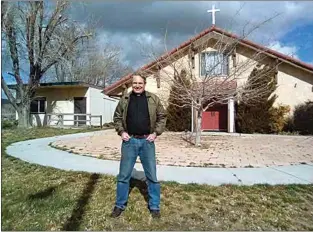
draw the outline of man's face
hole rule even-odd
[[[142,93],[145,89],[145,84],[146,86],[144,79],[139,76],[135,76],[134,78],[133,76],[132,87],[133,92],[138,93]]]

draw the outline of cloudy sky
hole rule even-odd
[[[218,2],[200,1],[119,1],[105,2],[87,1],[83,3],[77,3],[72,9],[72,17],[81,22],[85,23],[91,20],[95,20],[94,26],[100,41],[111,43],[120,47],[123,51],[122,56],[123,61],[136,69],[148,62],[146,54],[151,52],[151,46],[155,52],[159,53],[165,49],[165,45],[170,49],[179,45],[212,25],[211,15],[206,11],[214,5],[221,11],[216,13],[216,26],[241,36],[243,30],[248,31],[258,25],[260,26],[247,38],[253,41],[272,48],[286,54],[291,55],[305,62],[313,64],[313,2],[304,1],[298,2],[279,1],[275,2],[255,1],[248,2],[222,1]],[[273,18],[264,24],[263,21]]]
[[[166,48],[169,50],[179,45],[212,25],[211,15],[206,11],[214,5],[221,11],[216,13],[216,26],[241,36],[243,31],[248,31],[257,26],[248,39],[286,54],[291,55],[307,63],[313,64],[313,2],[305,1],[290,2],[284,1],[271,2],[263,1],[250,1],[245,2],[227,1],[214,2],[206,1],[108,1],[100,2],[92,0],[82,2],[73,0],[73,5],[70,9],[70,17],[85,25],[89,23],[94,27],[99,42],[104,44],[108,43],[121,48],[121,58],[124,63],[136,69],[149,62],[147,55],[153,53],[162,54]],[[2,72],[11,71],[2,61]],[[13,80],[11,76],[5,75],[9,82]]]

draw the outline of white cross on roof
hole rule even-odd
[[[213,3],[212,8],[212,9],[207,11],[207,12],[212,13],[212,24],[215,25],[215,13],[220,11],[220,9],[215,9],[215,5]]]

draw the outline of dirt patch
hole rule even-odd
[[[161,165],[182,166],[213,167],[260,167],[276,165],[299,164],[309,163],[313,161],[313,137],[295,136],[214,136],[207,135],[202,137],[202,147],[194,147],[182,137],[183,133],[174,133],[166,132],[156,139],[156,150],[157,164]],[[74,139],[57,141],[51,144],[54,147],[69,151],[73,153],[87,155],[102,159],[111,160],[120,160],[120,154],[121,138],[112,130],[107,130],[94,135]],[[138,157],[137,162],[141,162]]]

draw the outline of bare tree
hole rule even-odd
[[[76,52],[77,44],[84,39],[88,39],[92,34],[66,16],[69,5],[69,1],[65,0],[60,0],[53,3],[55,5],[50,13],[46,1],[13,2],[11,3],[2,1],[2,10],[1,14],[2,18],[2,31],[5,36],[4,42],[9,50],[9,53],[12,64],[13,75],[16,82],[16,95],[12,94],[3,76],[1,78],[2,87],[10,102],[14,107],[18,113],[19,127],[29,127],[30,103],[34,96],[35,91],[43,76],[49,69],[55,65],[63,62],[66,57],[71,56]],[[22,60],[26,60],[29,65],[29,75],[25,84],[20,74]]]
[[[121,76],[125,75],[127,72],[132,71],[130,68],[123,64],[120,58],[120,49],[116,47],[109,44],[101,45],[97,42],[95,37],[85,43],[81,46],[78,46],[77,53],[71,57],[67,57],[66,61],[55,65],[55,72],[52,73],[56,76],[56,81],[84,81],[84,82],[103,87],[115,81]]]
[[[243,35],[239,37],[228,36],[222,31],[218,33],[214,31],[203,36],[178,49],[175,49],[163,56],[159,58],[154,57],[155,64],[147,69],[138,71],[135,75],[142,75],[147,77],[153,75],[161,88],[162,92],[158,93],[166,105],[180,103],[177,107],[191,107],[196,114],[196,124],[195,145],[201,145],[201,135],[202,113],[211,107],[217,104],[227,104],[231,101],[252,102],[262,96],[267,94],[269,90],[267,83],[260,84],[260,80],[266,75],[274,75],[273,81],[277,73],[277,69],[280,62],[274,59],[270,59],[265,54],[267,49],[256,49],[252,52],[248,50],[241,44],[244,39],[263,24],[273,19],[273,17],[254,27],[249,32],[243,31]],[[260,69],[264,70],[253,77],[252,81],[247,82],[248,77],[254,68]],[[238,59],[237,55],[238,53],[247,55],[250,59]],[[207,54],[201,52],[209,48],[214,52]],[[195,61],[195,54],[199,54],[199,58],[205,62]],[[168,93],[174,84],[175,88],[171,90],[171,99]],[[200,67],[194,68],[200,63]]]

